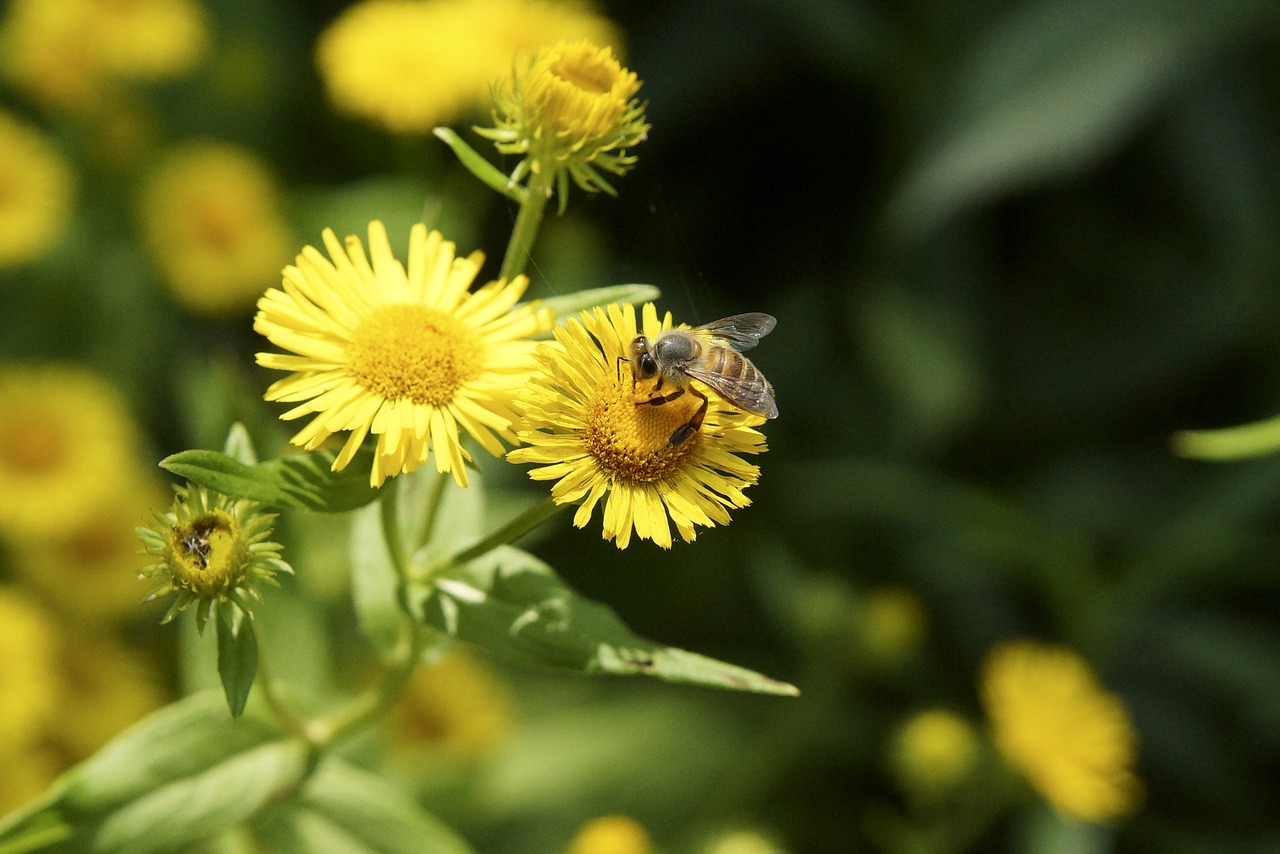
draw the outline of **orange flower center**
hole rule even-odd
[[[633,385],[625,372],[620,382],[610,377],[596,390],[589,408],[584,439],[586,448],[604,470],[623,481],[646,483],[661,481],[679,469],[695,451],[701,442],[701,433],[697,432],[675,446],[671,444],[672,435],[690,420],[702,401],[688,392],[664,403],[655,405],[646,401],[658,399],[674,390],[666,386],[659,393],[653,390],[652,383]]]

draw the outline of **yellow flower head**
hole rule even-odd
[[[552,497],[559,504],[580,503],[573,524],[585,527],[597,503],[604,497],[603,536],[625,549],[633,533],[667,548],[673,543],[668,518],[685,542],[696,539],[695,527],[729,523],[729,509],[748,506],[743,490],[758,481],[759,469],[738,456],[765,451],[764,437],[752,427],[763,422],[762,417],[742,413],[709,391],[706,415],[700,429],[674,446],[670,438],[691,420],[701,401],[690,393],[662,405],[643,405],[654,396],[653,381],[636,382],[626,358],[631,341],[642,332],[652,340],[673,324],[669,312],[661,321],[652,303],[644,305],[639,327],[633,306],[617,304],[587,312],[555,329],[555,341],[538,346],[537,358],[543,368],[534,378],[520,403],[524,413],[519,436],[528,445],[507,455],[512,462],[539,464],[529,472],[534,480],[553,480]]]
[[[130,482],[136,463],[136,428],[117,392],[102,379],[86,371],[68,366],[0,366],[0,477],[0,533],[29,538],[52,537],[72,531],[96,514],[103,504],[115,501],[122,483]]]
[[[152,591],[146,602],[172,593],[177,595],[161,622],[167,622],[194,603],[199,603],[196,611],[197,627],[201,632],[214,607],[234,608],[250,616],[254,601],[261,601],[258,583],[278,586],[275,576],[279,573],[293,574],[292,568],[280,558],[282,546],[269,540],[275,515],[264,512],[258,503],[245,499],[236,500],[194,485],[179,487],[170,512],[154,514],[154,525],[135,529],[147,554],[158,560],[142,570],[139,577],[163,579],[164,583]]]
[[[630,817],[622,815],[611,815],[597,818],[589,821],[581,827],[575,836],[568,850],[568,854],[651,854],[653,846],[648,834],[640,823]]]
[[[59,701],[56,675],[57,636],[53,625],[43,610],[10,586],[0,584],[0,687],[0,749],[26,744],[38,737],[47,718]]]
[[[624,175],[637,161],[627,150],[644,140],[650,127],[644,119],[644,105],[635,99],[641,84],[635,73],[623,68],[609,47],[600,48],[585,40],[544,47],[518,66],[508,91],[496,91],[496,127],[477,131],[493,140],[500,153],[525,157],[512,178],[521,181],[527,173],[552,176],[564,207],[570,176],[583,190],[615,192],[598,170]]]
[[[987,658],[981,674],[981,694],[998,750],[1061,815],[1099,824],[1122,817],[1136,808],[1142,786],[1132,771],[1137,751],[1137,735],[1121,700],[1101,686],[1085,661],[1071,650],[1029,641],[1017,641],[996,647]]]
[[[931,798],[951,792],[968,777],[978,759],[978,739],[973,727],[962,717],[946,710],[934,709],[916,714],[905,723],[898,733],[891,758],[893,769],[904,789],[918,797]]]
[[[471,456],[461,445],[459,427],[495,457],[505,451],[498,438],[514,443],[512,404],[533,369],[531,336],[551,327],[553,313],[535,304],[516,305],[529,283],[525,277],[492,282],[473,292],[469,290],[484,260],[480,252],[456,258],[454,245],[418,223],[411,231],[407,270],[393,255],[384,225],[376,220],[369,225],[371,265],[359,237],[348,237],[345,248],[329,229],[323,235],[330,259],[308,245],[284,274],[283,289],[271,289],[260,301],[254,329],[290,354],[260,353],[256,358],[263,367],[294,372],[270,386],[265,399],[299,404],[281,416],[285,421],[312,414],[316,417],[291,440],[305,449],[316,449],[336,432],[351,431],[332,468],[345,468],[368,434],[378,436],[370,483],[379,487],[387,477],[415,470],[433,452],[437,472],[451,472],[458,485],[467,485],[465,462]]]
[[[441,748],[463,757],[478,757],[494,749],[511,729],[513,717],[512,702],[506,687],[491,670],[480,661],[457,648],[437,661],[417,668],[406,687],[405,693],[390,713],[390,721],[396,740],[396,755],[416,752],[416,748]]]
[[[269,170],[254,154],[231,145],[219,143],[190,143],[171,151],[145,183],[140,202],[143,238],[172,292],[186,307],[205,314],[226,314],[247,310],[270,284],[288,259],[294,242],[279,207],[279,192]]]
[[[74,191],[73,174],[67,162],[44,136],[6,112],[0,109],[0,203],[0,268],[36,260],[49,252],[64,230],[71,215]]]
[[[110,102],[113,86],[130,80],[157,81],[180,76],[193,68],[208,51],[208,26],[202,5],[193,0],[12,0],[0,32],[5,58],[4,71],[15,84],[45,106],[91,112]]]
[[[508,72],[515,56],[526,53],[538,44],[561,38],[588,36],[609,40],[617,38],[611,25],[583,3],[528,0],[363,0],[346,9],[321,35],[316,46],[316,63],[330,99],[339,112],[377,122],[392,132],[427,132],[439,124],[452,122],[465,110],[486,100],[490,81]]]

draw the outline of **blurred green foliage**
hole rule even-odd
[[[625,282],[653,282],[682,323],[758,309],[780,321],[752,358],[776,386],[780,409],[751,508],[667,554],[641,542],[622,552],[560,518],[536,550],[582,593],[609,604],[639,634],[748,666],[798,685],[797,701],[610,679],[591,680],[503,667],[519,711],[509,747],[477,771],[419,770],[402,782],[482,852],[559,851],[588,817],[620,811],[640,819],[664,851],[694,851],[721,829],[757,828],[791,852],[931,850],[876,817],[909,812],[887,769],[890,738],[910,713],[931,706],[956,709],[982,725],[974,678],[994,642],[1031,635],[1078,649],[1126,704],[1140,733],[1144,805],[1112,832],[1058,823],[1032,799],[957,843],[957,850],[1280,851],[1280,576],[1277,572],[1280,460],[1210,463],[1178,459],[1168,444],[1174,431],[1256,421],[1280,411],[1280,11],[1274,0],[757,0],[604,4],[628,36],[627,64],[640,75],[653,129],[617,199],[581,196],[545,225],[530,268],[536,297]],[[424,217],[464,248],[485,247],[495,276],[512,209],[457,169],[439,140],[396,140],[329,111],[314,73],[310,45],[343,4],[209,0],[219,47],[196,74],[154,92],[164,138],[219,137],[255,149],[280,173],[298,243],[317,243],[321,227],[356,234],[378,216],[401,245],[410,222]],[[190,315],[165,297],[135,237],[132,187],[86,174],[76,224],[58,253],[39,265],[0,273],[0,358],[80,361],[108,375],[129,397],[155,459],[190,448],[218,449],[232,420],[245,422],[264,456],[283,450],[286,431],[260,397],[270,378],[253,366],[250,314],[217,321]],[[349,621],[320,640],[308,615],[340,583],[342,554],[301,546],[297,605],[284,598],[263,612],[273,643],[310,686],[336,679],[316,651],[362,644]],[[885,657],[866,634],[866,602],[885,585],[913,590],[925,607],[924,640]],[[53,129],[80,164],[93,162],[69,129]],[[485,477],[520,490],[522,474],[494,469]],[[911,813],[906,824],[923,830],[940,817]],[[332,785],[361,790],[354,767]]]

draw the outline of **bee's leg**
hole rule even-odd
[[[677,447],[701,429],[709,403],[707,396],[689,386],[689,392],[700,399],[701,403],[688,422],[680,426],[674,431],[669,440],[670,447]]]
[[[684,389],[677,388],[676,390],[668,394],[650,398],[646,400],[637,402],[636,405],[652,405],[656,406],[668,403],[676,399],[684,394]]]

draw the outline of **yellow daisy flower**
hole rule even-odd
[[[996,647],[987,658],[981,674],[981,694],[999,751],[1061,815],[1100,824],[1125,816],[1137,806],[1142,787],[1132,770],[1136,757],[1138,736],[1120,699],[1102,687],[1084,660],[1071,650],[1030,641],[1017,641]]]
[[[77,368],[61,366],[6,366],[0,367],[0,443],[0,533],[17,538],[51,537],[73,529],[96,514],[103,504],[115,501],[122,483],[130,482],[136,463],[136,428],[117,392],[98,376]]]
[[[380,486],[387,477],[415,470],[433,453],[437,472],[451,472],[458,485],[467,485],[465,461],[471,458],[460,442],[460,427],[491,455],[504,453],[499,438],[515,444],[513,403],[533,369],[531,335],[550,328],[554,313],[536,304],[516,304],[528,285],[527,277],[492,282],[474,292],[468,291],[483,262],[482,252],[457,259],[454,245],[418,223],[411,231],[407,270],[393,255],[384,225],[376,220],[369,225],[370,261],[359,238],[348,236],[345,249],[330,229],[323,236],[330,259],[309,245],[285,271],[283,289],[271,289],[260,301],[254,328],[289,354],[261,353],[256,358],[263,367],[294,372],[270,386],[265,399],[299,404],[280,417],[287,421],[314,413],[316,417],[291,440],[298,446],[315,450],[337,431],[351,431],[332,468],[343,470],[369,433],[378,437],[370,484]]]
[[[416,669],[398,703],[392,708],[389,718],[397,756],[408,756],[411,763],[419,763],[421,756],[413,756],[425,748],[441,748],[463,757],[479,757],[494,749],[513,727],[513,708],[509,691],[487,665],[456,647],[437,661]]]
[[[0,110],[0,206],[0,268],[36,260],[49,252],[66,227],[72,211],[74,181],[70,166],[42,134],[4,111]]]
[[[606,42],[617,38],[615,28],[584,3],[528,0],[363,0],[346,9],[321,35],[316,45],[316,63],[330,100],[340,113],[375,121],[393,132],[427,132],[437,125],[454,121],[463,111],[487,100],[491,81],[509,72],[514,57],[545,41],[588,36]]]
[[[902,786],[909,794],[927,801],[946,795],[967,779],[977,763],[979,755],[979,740],[973,726],[963,717],[944,709],[930,709],[916,714],[903,724],[896,737],[890,758],[893,771]]]
[[[628,816],[622,815],[609,815],[590,820],[579,829],[568,849],[568,854],[652,854],[653,844],[643,825]]]
[[[57,637],[52,623],[43,609],[8,585],[0,585],[0,687],[0,746],[16,747],[37,740],[47,718],[58,703],[58,686],[56,676]]]
[[[669,442],[677,430],[688,423],[701,402],[689,393],[661,406],[641,405],[652,396],[654,381],[635,382],[627,356],[630,343],[641,333],[652,339],[673,325],[670,313],[660,320],[652,303],[644,304],[640,326],[633,306],[616,304],[586,312],[555,329],[555,340],[539,346],[536,356],[542,367],[520,401],[523,414],[519,436],[526,445],[507,454],[512,462],[538,464],[529,474],[534,480],[555,480],[551,494],[558,504],[581,503],[573,519],[576,527],[586,526],[597,503],[604,497],[603,536],[625,549],[633,533],[667,548],[673,545],[668,518],[685,542],[696,539],[695,527],[729,523],[729,510],[750,504],[742,490],[758,481],[759,469],[738,456],[765,451],[764,436],[752,427],[765,419],[738,411],[711,391],[702,427],[676,446]]]
[[[227,314],[248,310],[286,264],[294,242],[280,208],[279,189],[265,164],[249,151],[225,143],[189,143],[170,152],[146,182],[140,199],[142,235],[175,298],[192,310],[207,314]]]

